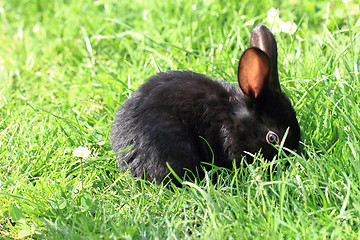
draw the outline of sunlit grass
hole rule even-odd
[[[25,237],[40,239],[165,239],[199,238],[204,239],[358,239],[360,222],[360,154],[359,35],[359,3],[354,1],[318,2],[314,1],[284,2],[278,5],[271,1],[254,2],[250,1],[94,1],[0,1],[0,236],[6,239]],[[265,163],[260,158],[251,166],[244,165],[234,170],[214,169],[200,182],[193,183],[185,182],[183,188],[162,187],[140,180],[118,171],[109,140],[109,131],[117,107],[150,76],[159,71],[174,69],[189,69],[216,78],[223,78],[235,84],[238,59],[249,43],[250,32],[256,24],[268,24],[268,11],[272,8],[278,9],[279,19],[296,24],[296,31],[291,34],[284,32],[275,33],[279,49],[279,74],[282,88],[292,100],[301,128],[301,151],[297,155],[283,156],[280,162]],[[83,179],[81,175],[81,160],[72,153],[80,146],[88,146],[92,154],[83,159]],[[271,170],[276,163],[280,165],[279,171],[273,174]],[[287,170],[281,166],[287,161],[292,164]],[[212,173],[220,176],[216,182],[212,182]],[[271,172],[269,177],[263,172]]]

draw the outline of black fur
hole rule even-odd
[[[281,91],[277,76],[273,76],[274,69],[268,71],[261,75],[264,79],[261,90],[257,90],[255,84],[250,80],[250,86],[243,87],[243,78],[252,72],[252,66],[247,66],[246,59],[240,59],[246,67],[250,67],[246,74],[242,74],[239,66],[239,81],[240,87],[221,80],[214,80],[204,75],[188,71],[172,71],[160,73],[150,78],[126,101],[118,111],[112,127],[111,136],[113,151],[118,152],[130,146],[130,149],[117,155],[119,168],[123,170],[130,168],[134,176],[161,182],[170,172],[166,163],[181,177],[185,176],[186,169],[196,173],[201,173],[198,168],[203,162],[213,163],[218,166],[232,168],[233,161],[239,164],[246,152],[255,153],[261,150],[263,155],[266,159],[272,159],[278,151],[266,141],[266,136],[269,130],[277,133],[281,140],[287,128],[290,128],[285,144],[287,148],[297,150],[300,136],[300,131],[295,113],[288,98]],[[248,53],[250,61],[253,57],[273,67],[273,61],[266,51],[255,43],[251,47]],[[259,34],[271,32],[266,27],[261,29]],[[251,162],[252,158],[247,155],[247,161]],[[268,48],[274,51],[274,44]],[[213,157],[208,144],[214,153]]]

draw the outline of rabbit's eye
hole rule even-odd
[[[267,135],[266,136],[266,141],[270,144],[275,144],[279,143],[279,139],[278,135],[274,132],[272,131],[268,131]]]

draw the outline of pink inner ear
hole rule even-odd
[[[269,60],[266,54],[260,50],[255,48],[250,48],[245,51],[240,60],[238,72],[238,81],[240,86],[244,92],[247,96],[257,98],[264,89],[264,85],[268,85],[269,77]]]

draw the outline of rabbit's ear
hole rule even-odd
[[[251,99],[256,99],[260,95],[263,90],[268,88],[269,80],[269,71],[270,65],[268,56],[264,52],[259,49],[255,48],[250,48],[245,51],[241,57],[238,68],[238,81],[239,85],[245,94]]]
[[[266,53],[269,58],[270,62],[270,70],[269,83],[271,87],[280,89],[280,85],[278,77],[277,60],[277,44],[275,39],[273,35],[269,29],[264,25],[257,25],[253,30],[251,34],[250,43],[250,47],[255,47],[261,49],[262,51]]]

